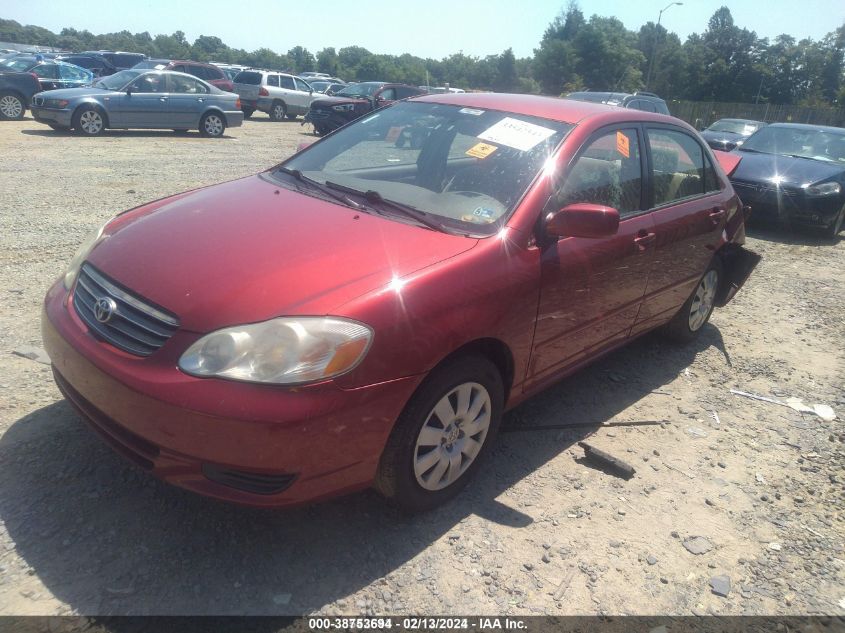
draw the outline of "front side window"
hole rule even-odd
[[[691,136],[681,131],[662,129],[649,129],[647,133],[652,158],[653,172],[654,206],[661,206],[681,199],[705,194],[705,156],[702,146]],[[709,183],[712,187],[713,179]]]
[[[145,72],[144,70],[139,70],[133,69],[121,71],[100,80],[95,84],[95,87],[111,90],[118,90],[122,89],[134,78]]]
[[[395,91],[393,88],[387,88],[378,93],[378,98],[389,101],[396,100]]]
[[[297,90],[305,92],[310,92],[311,90],[310,86],[305,82],[297,78],[294,78]]]
[[[639,135],[635,129],[620,129],[607,132],[588,142],[555,188],[555,201],[558,209],[574,203],[591,203],[615,208],[623,218],[641,211],[642,185],[642,173]]]
[[[375,208],[375,212],[391,215],[391,207],[379,200],[391,201],[424,213],[449,228],[486,234],[495,232],[504,222],[573,125],[556,121],[499,111],[411,101],[400,103],[378,111],[338,131],[284,163],[274,178],[289,183],[292,177],[283,170],[297,170],[303,177],[325,186],[346,190],[352,198]],[[308,192],[300,185],[297,190]]]
[[[61,65],[59,68],[63,79],[75,81],[81,81],[90,80],[91,77],[81,69],[68,65]]]

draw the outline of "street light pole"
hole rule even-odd
[[[656,55],[659,32],[659,28],[661,21],[663,12],[676,5],[683,5],[683,2],[672,2],[660,11],[657,24],[654,33],[654,40],[651,58],[649,62],[649,65],[646,82],[646,91],[649,87],[651,77]]]

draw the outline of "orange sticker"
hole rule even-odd
[[[617,130],[616,137],[616,149],[623,157],[627,158],[631,157],[630,156],[629,138],[623,133]]]
[[[466,150],[466,155],[482,159],[486,158],[497,150],[497,146],[485,143],[478,143],[467,151]]]
[[[403,129],[403,127],[398,126],[394,126],[389,129],[385,139],[386,142],[391,143],[395,142],[399,137]]]

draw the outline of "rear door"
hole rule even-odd
[[[170,123],[174,128],[198,128],[200,116],[204,112],[209,91],[206,85],[194,77],[173,74],[169,76],[169,83],[168,108],[171,113]]]
[[[646,295],[633,333],[644,331],[670,319],[687,299],[705,271],[721,242],[728,207],[732,199],[732,191],[721,189],[709,156],[702,145],[692,134],[681,128],[660,124],[645,125],[651,199],[650,205],[655,224],[656,244],[654,265],[650,273]]]
[[[52,90],[62,87],[61,79],[59,73],[58,66],[53,63],[41,63],[32,68],[29,72],[31,72],[38,76],[41,90]]]
[[[567,368],[585,360],[603,348],[616,344],[627,338],[637,316],[647,285],[649,271],[652,267],[655,240],[653,219],[646,206],[643,183],[646,164],[641,130],[635,125],[603,127],[586,142],[572,162],[562,172],[547,210],[558,209],[577,202],[585,202],[613,207],[619,211],[621,221],[617,235],[594,239],[566,237],[544,247],[541,256],[541,291],[529,378],[529,383],[544,382]]]

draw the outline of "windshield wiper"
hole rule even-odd
[[[353,208],[357,210],[362,210],[363,206],[344,195],[340,195],[330,187],[315,180],[303,175],[300,170],[283,167],[279,167],[278,170],[293,177],[297,181],[304,183],[320,191],[345,205]]]
[[[744,146],[740,146],[735,149],[741,151],[753,153],[767,154],[771,154],[771,152],[764,152],[764,151],[746,147]]]
[[[372,190],[363,191],[334,182],[326,181],[324,185],[336,190],[361,196],[371,204],[379,204],[389,208],[431,229],[439,231],[445,231],[446,227],[440,223],[430,219],[426,213],[408,205],[390,200],[384,198],[378,191]]]

